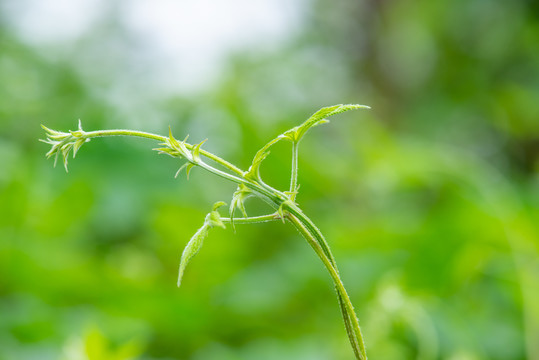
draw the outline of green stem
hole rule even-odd
[[[293,204],[289,205],[287,209],[290,213],[296,217],[301,220],[302,224],[313,236],[318,243],[320,247],[329,260],[332,265],[338,273],[337,265],[329,246],[320,230],[318,228],[312,221],[311,219],[307,217],[297,205]]]
[[[273,221],[284,217],[291,222],[304,237],[322,261],[329,273],[334,283],[347,333],[357,360],[367,360],[366,353],[362,335],[357,317],[350,299],[340,278],[335,260],[326,241],[318,228],[301,210],[294,202],[294,194],[297,190],[298,148],[298,141],[294,141],[292,155],[292,171],[290,187],[290,197],[268,185],[261,180],[256,181],[244,178],[246,173],[234,165],[211,153],[200,149],[200,154],[233,172],[235,175],[218,169],[200,160],[195,161],[189,160],[192,164],[197,165],[214,174],[238,184],[242,184],[280,213],[255,217],[243,218],[220,218],[222,222],[243,224]],[[120,129],[85,132],[80,129],[81,135],[77,135],[77,138],[89,139],[98,137],[115,136],[129,136],[146,138],[166,143],[168,138],[166,137],[146,132]],[[265,151],[282,138],[278,137],[266,145],[261,151]],[[187,149],[192,150],[195,146],[185,143]],[[71,136],[75,136],[74,131]]]
[[[121,129],[114,129],[110,130],[100,130],[96,131],[84,132],[84,136],[89,139],[96,137],[119,136],[129,136],[146,138],[164,142],[166,141],[167,137],[162,136],[146,132],[140,131],[129,130]],[[240,176],[243,176],[244,172],[240,169],[234,165],[227,161],[205,150],[200,149],[200,154],[225,167]],[[186,143],[186,147],[191,150],[193,147],[193,145]]]
[[[237,218],[232,219],[230,218],[225,218],[221,217],[220,220],[225,223],[243,224],[247,224],[260,223],[269,222],[277,220],[281,219],[280,218],[278,214],[268,214],[270,215],[256,216],[257,217]]]
[[[238,184],[245,184],[246,182],[245,180],[236,176],[220,170],[202,161],[199,161],[195,164],[212,173],[225,179],[229,180]]]
[[[330,252],[327,254],[328,249],[324,249],[321,244],[327,244],[318,229],[315,227],[316,231],[312,231],[312,227],[310,224],[314,225],[310,219],[301,213],[299,217],[295,215],[289,210],[288,219],[304,237],[322,261],[329,273],[334,283],[338,296],[338,298],[349,339],[357,359],[360,360],[367,360],[365,347],[362,334],[360,329],[359,324],[354,308],[341,280],[333,258]]]
[[[88,139],[97,137],[120,136],[130,136],[146,138],[155,140],[165,142],[167,138],[163,136],[146,132],[140,131],[120,129],[109,129],[111,130],[86,131],[83,134],[84,137]]]
[[[200,154],[227,168],[242,177],[240,177],[224,172],[204,162],[200,162],[197,164],[206,170],[216,175],[238,184],[243,184],[255,192],[276,210],[282,201],[286,199],[285,195],[266,184],[259,184],[243,179],[244,171],[218,156],[204,150],[200,148]],[[103,130],[84,132],[83,136],[88,139],[99,137],[118,136],[128,136],[145,138],[165,142],[168,137],[141,131],[118,129]],[[185,144],[188,149],[192,149],[193,145],[186,143]]]
[[[299,143],[298,141],[294,141],[292,145],[292,157],[291,176],[290,187],[291,199],[294,200],[297,191],[298,173],[298,153]]]

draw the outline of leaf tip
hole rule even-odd
[[[182,275],[184,274],[179,274],[177,282],[177,288],[180,288],[182,280]]]

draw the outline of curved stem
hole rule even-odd
[[[252,190],[256,193],[275,209],[279,207],[280,203],[286,199],[285,195],[266,184],[262,185],[243,179],[244,172],[237,167],[218,156],[204,150],[200,148],[200,154],[227,168],[240,176],[240,177],[227,173],[201,161],[198,165],[210,172],[221,177],[238,184],[243,184]],[[145,138],[165,142],[168,137],[141,131],[118,129],[113,129],[109,130],[103,130],[84,132],[83,134],[84,138],[89,139],[98,137],[119,136],[128,136]],[[186,143],[184,144],[188,149],[192,149],[193,145]]]
[[[215,155],[199,148],[195,149],[203,156],[230,170],[233,174],[218,169],[199,159],[195,160],[188,158],[189,162],[223,178],[238,184],[242,184],[267,203],[278,212],[273,214],[255,217],[243,218],[220,218],[221,222],[244,224],[272,221],[285,218],[291,222],[307,241],[324,264],[334,283],[347,333],[357,360],[367,360],[366,353],[362,335],[357,317],[350,299],[340,278],[335,260],[326,241],[318,228],[301,210],[294,202],[295,193],[297,189],[298,141],[294,141],[292,152],[292,171],[290,187],[290,196],[273,188],[260,180],[253,180],[246,178],[246,173],[234,165]],[[52,156],[55,150],[57,155],[60,150],[66,155],[73,146],[77,146],[74,153],[85,140],[98,137],[115,136],[127,136],[140,137],[160,141],[166,144],[168,139],[167,137],[140,131],[117,129],[86,132],[81,129],[79,124],[79,132],[61,133],[45,128],[49,133],[49,140],[45,142],[53,145],[53,149],[49,152]],[[267,144],[261,151],[265,151],[283,137],[278,137]],[[192,150],[196,147],[187,143],[183,143],[187,149]],[[72,146],[65,149],[59,147],[68,145]],[[173,152],[172,157],[181,157]],[[83,141],[79,145],[78,141]]]
[[[338,273],[337,265],[329,246],[321,232],[311,219],[306,216],[297,205],[293,204],[288,204],[287,209],[291,214],[300,219],[302,224],[315,239],[337,273]]]
[[[146,132],[140,131],[129,130],[121,129],[113,129],[111,130],[100,130],[96,131],[84,132],[84,136],[89,139],[90,138],[98,137],[117,136],[130,136],[146,138],[164,142],[166,141],[167,137],[162,136]],[[212,160],[230,170],[240,176],[243,176],[244,172],[240,169],[234,165],[218,156],[205,150],[200,149],[200,154],[207,158]],[[192,149],[193,145],[187,143],[185,144],[188,149]]]
[[[287,218],[296,228],[300,232],[322,261],[329,273],[334,283],[338,296],[338,298],[349,339],[357,359],[360,360],[367,360],[365,347],[362,334],[360,329],[359,324],[354,308],[341,280],[332,255],[326,253],[329,249],[325,250],[321,245],[326,243],[319,231],[312,231],[307,224],[312,224],[311,220],[302,214],[298,217],[290,212]]]

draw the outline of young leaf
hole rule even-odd
[[[195,165],[189,162],[186,162],[179,168],[174,177],[177,178],[181,172],[185,167],[186,171],[186,175],[188,181],[189,179],[189,175],[191,170]]]
[[[245,178],[250,180],[257,181],[261,180],[260,177],[260,166],[263,160],[268,156],[270,152],[265,150],[265,148],[264,148],[260,150],[259,150],[255,156],[251,165],[248,170],[244,175]]]
[[[226,205],[226,203],[222,201],[221,201],[214,203],[214,204],[212,208],[213,213],[214,212],[218,210],[221,207]]]
[[[311,117],[302,124],[287,131],[273,139],[257,152],[248,171],[244,174],[244,178],[255,181],[260,181],[260,166],[262,162],[269,154],[269,148],[273,145],[281,140],[286,139],[298,143],[307,131],[312,127],[329,122],[325,117],[329,117],[349,110],[364,108],[369,108],[368,106],[352,104],[341,105],[343,104],[323,108],[314,113]]]
[[[226,228],[220,217],[220,215],[217,211],[213,211],[209,214],[208,223],[210,226],[211,227],[220,227],[224,229]]]
[[[200,161],[200,150],[201,146],[209,139],[206,139],[204,140],[198,144],[195,145],[192,150],[192,157],[195,163]]]
[[[215,227],[215,226],[223,228],[223,229],[226,228],[224,224],[221,220],[219,212],[217,210],[221,207],[226,205],[226,203],[222,201],[218,201],[220,202],[217,202],[213,205],[212,210],[209,215],[208,222],[211,227]]]
[[[78,123],[78,130],[74,131],[69,131],[73,136],[79,138],[83,136],[85,132],[84,131],[82,128],[81,120],[79,118]]]
[[[202,246],[204,238],[207,236],[210,226],[206,221],[201,228],[195,233],[186,246],[183,250],[179,267],[179,272],[178,277],[177,286],[180,287],[183,275],[186,267],[190,260],[198,253]]]
[[[218,202],[213,205],[212,210],[206,217],[203,225],[192,237],[184,249],[181,258],[178,277],[177,286],[180,287],[183,274],[187,265],[190,261],[199,251],[203,245],[203,241],[207,236],[210,229],[215,226],[225,228],[224,224],[221,220],[217,209],[226,204],[223,202]]]
[[[174,137],[171,130],[171,128],[169,125],[169,136],[168,140],[171,146],[171,147],[175,148],[176,147],[180,147],[180,145],[179,143]]]
[[[51,129],[42,124],[41,123],[41,127],[46,131],[47,135],[47,137],[63,135],[64,133]]]
[[[186,167],[186,174],[187,180],[189,180],[189,176],[191,169],[195,166],[191,163],[188,163]]]
[[[77,153],[84,143],[89,141],[89,139],[80,138],[74,143],[73,150],[73,157],[74,159]]]
[[[240,184],[237,189],[234,193],[229,210],[230,220],[231,218],[231,224],[234,230],[234,216],[236,208],[239,208],[242,214],[246,219],[248,216],[245,207],[244,202],[248,197],[253,196],[252,191],[245,186],[244,184]]]
[[[69,153],[71,150],[73,146],[73,143],[65,143],[61,148],[62,155],[63,157],[63,161],[66,172],[68,172],[68,165]]]
[[[171,156],[172,157],[181,157],[181,155],[176,151],[168,146],[168,144],[164,143],[160,143],[159,145],[167,146],[168,147],[155,148],[151,149],[158,152],[158,154],[166,154]]]
[[[185,139],[181,142],[174,138],[171,131],[171,129],[169,126],[169,136],[164,145],[177,152],[173,154],[173,153],[169,151],[163,151],[163,148],[157,149],[162,152],[167,153],[170,155],[183,157],[187,159],[192,162],[192,156],[185,144],[188,137],[188,134]]]
[[[229,212],[232,219],[236,208],[239,208],[242,213],[243,217],[248,217],[245,209],[244,202],[248,197],[253,196],[252,191],[243,184],[240,184],[237,188],[233,195],[232,201]]]
[[[341,104],[322,108],[314,113],[311,117],[302,124],[289,130],[285,132],[282,136],[294,142],[299,142],[301,139],[310,128],[318,125],[330,122],[325,118],[351,110],[365,108],[370,108],[367,106],[355,104]]]
[[[255,181],[261,180],[259,170],[262,162],[270,153],[269,148],[276,143],[283,139],[282,134],[276,138],[273,139],[265,145],[256,153],[251,165],[248,170],[244,175],[245,178]]]

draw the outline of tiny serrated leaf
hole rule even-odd
[[[179,155],[176,151],[168,147],[165,147],[161,148],[155,148],[151,150],[157,151],[160,154],[164,154],[169,155],[173,157],[175,157]]]
[[[370,109],[370,107],[365,105],[355,104],[341,104],[341,105],[326,116],[333,116],[347,111],[359,109]]]
[[[203,245],[203,241],[207,236],[210,228],[215,227],[220,227],[225,228],[225,226],[221,219],[217,210],[222,206],[226,205],[226,203],[219,201],[214,204],[210,213],[206,217],[203,226],[195,233],[186,246],[182,253],[179,270],[177,286],[180,286],[186,266],[190,261],[199,251]]]
[[[188,135],[186,137],[183,141],[177,141],[172,134],[170,126],[169,128],[169,137],[164,145],[170,147],[173,151],[174,156],[180,156],[192,161],[192,156],[190,152],[188,150],[185,144],[186,139],[187,141]]]
[[[281,219],[284,224],[285,222],[285,215],[283,205],[282,203],[281,206],[280,205],[277,211],[277,215],[278,214],[280,219]]]
[[[248,170],[244,175],[247,179],[255,181],[261,180],[259,170],[262,162],[270,153],[269,148],[284,138],[281,134],[279,136],[273,139],[261,148],[255,155],[253,159],[252,163]]]
[[[186,170],[186,175],[188,181],[189,179],[189,175],[191,170],[195,165],[189,162],[189,163],[184,164],[187,166],[185,166]]]
[[[246,219],[248,216],[248,215],[245,208],[244,202],[245,198],[237,202],[237,208],[239,208],[242,214]]]
[[[206,139],[202,141],[194,146],[193,145],[192,154],[193,159],[195,162],[199,162],[200,160],[200,150],[201,146],[209,139]]]
[[[64,133],[60,133],[59,135],[51,134],[46,135],[52,140],[58,141],[62,141],[64,140],[72,134]]]
[[[226,203],[222,201],[219,201],[215,203],[214,204],[212,208],[212,211],[217,211],[220,207],[225,206],[226,206]]]
[[[88,141],[87,139],[81,138],[82,139],[78,139],[74,144],[73,149],[73,157],[74,159],[77,153],[84,143]]]
[[[324,124],[330,122],[326,118],[334,115],[342,113],[346,111],[363,108],[367,109],[370,107],[356,104],[341,104],[322,108],[316,112],[308,119],[302,124],[285,132],[281,135],[294,142],[299,142],[308,130],[313,127],[319,125]]]
[[[236,196],[233,196],[229,209],[229,216],[231,221],[231,225],[234,231],[235,231],[235,227],[234,220],[235,210],[238,206],[238,198],[237,200]]]
[[[58,158],[60,153],[57,149],[53,154],[55,154],[54,162],[53,167],[55,168],[57,164]],[[52,154],[51,155],[52,157]]]
[[[299,126],[297,128],[295,132],[295,140],[296,142],[300,140],[310,128],[315,126],[319,124],[319,123],[325,119],[323,118],[329,115],[341,105],[336,105],[334,106],[326,107],[319,110],[312,115],[309,119]]]
[[[57,154],[57,145],[56,147],[55,143],[49,142],[49,144],[53,144],[52,148],[44,155],[48,158],[50,158],[54,155]]]
[[[64,135],[66,134],[55,130],[53,130],[51,129],[42,124],[41,123],[41,127],[49,134],[47,134],[48,136],[52,135],[56,135],[56,136],[60,135]]]
[[[295,199],[298,193],[299,193],[300,186],[299,183],[293,191],[285,191],[284,194],[288,196],[288,197],[291,201],[295,201]]]
[[[73,145],[72,143],[66,143],[68,144],[64,144],[61,148],[62,155],[63,157],[63,161],[66,172],[68,172],[68,163],[69,153]]]
[[[176,178],[180,175],[181,171],[190,163],[186,162],[188,163],[183,164],[178,170],[175,174],[174,178],[175,177]]]
[[[213,211],[210,213],[209,220],[209,225],[212,227],[220,227],[224,229],[226,228],[225,224],[222,221],[218,212],[219,211]]]
[[[173,148],[179,147],[179,142],[174,137],[171,130],[171,128],[169,125],[169,136],[168,140]]]
[[[186,246],[183,251],[182,254],[179,267],[177,286],[180,287],[184,272],[187,265],[190,261],[201,249],[203,244],[203,240],[207,237],[208,231],[210,227],[206,220],[204,225],[195,233]]]
[[[243,217],[248,217],[248,216],[245,209],[244,203],[246,199],[252,196],[253,196],[252,191],[243,184],[240,184],[234,194],[233,197],[236,203],[236,207],[239,208],[242,213]]]
[[[270,152],[266,150],[264,148],[260,150],[259,150],[255,156],[251,165],[248,170],[245,174],[245,178],[256,181],[260,181],[260,166],[262,162],[270,153]]]
[[[219,208],[226,205],[226,203],[222,201],[219,201],[214,204],[211,211],[208,216],[207,219],[208,224],[212,227],[217,227],[226,228],[225,224],[222,221],[220,215],[218,211]]]
[[[252,191],[243,184],[240,184],[235,192],[234,192],[229,210],[229,215],[231,220],[231,224],[234,229],[234,217],[236,208],[239,208],[241,212],[244,217],[248,217],[245,207],[244,202],[248,197],[252,196]]]

